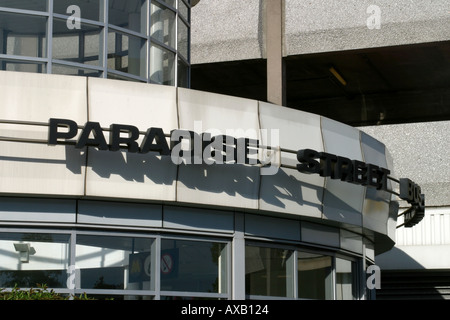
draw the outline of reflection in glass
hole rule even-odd
[[[65,20],[55,19],[54,22],[53,49],[53,58],[56,59],[79,63],[99,66],[101,62],[100,55],[101,37],[101,28],[96,26],[89,25],[82,23],[80,29],[68,29]]]
[[[187,88],[189,87],[189,66],[180,59],[178,59],[178,87],[182,87]]]
[[[2,12],[0,12],[0,54],[16,55],[32,57],[46,57],[46,46],[47,40],[46,35],[47,17],[31,16]]]
[[[154,300],[154,296],[134,295],[121,295],[113,294],[103,295],[93,294],[89,294],[88,297],[97,300],[102,300],[125,301],[129,300],[140,301]]]
[[[151,68],[150,73],[150,80],[155,83],[167,85],[175,85],[175,53],[158,46],[154,45],[151,47],[150,58],[150,64]]]
[[[147,34],[146,29],[146,15],[146,7],[145,0],[115,0],[113,1],[109,1],[109,24],[123,28],[129,29],[136,32]]]
[[[71,0],[54,0],[54,13],[70,16],[75,16],[79,14],[81,19],[87,19],[97,21],[102,21],[103,4],[103,0],[79,0],[75,1]],[[79,12],[74,11],[73,5],[75,5],[79,8]]]
[[[188,22],[189,20],[189,10],[187,6],[184,2],[183,0],[178,0],[178,8],[179,14],[183,16]]]
[[[108,69],[110,69],[146,78],[146,40],[142,38],[137,37],[116,32],[110,30],[108,38]]]
[[[162,0],[162,2],[163,2],[174,8],[176,7],[176,1],[178,0]]]
[[[251,246],[246,246],[245,254],[246,280],[246,294],[253,295],[288,297],[293,297],[291,282],[292,284],[292,267],[291,258],[293,252],[285,249],[271,248]]]
[[[70,235],[56,234],[13,233],[0,233],[0,288],[17,286],[22,287],[35,287],[39,284],[45,284],[49,287],[56,288],[67,288],[67,270],[69,266],[69,259],[70,255],[69,244]]]
[[[0,0],[0,7],[5,7],[19,9],[26,10],[43,11],[47,11],[47,0],[36,0],[32,1],[26,0]]]
[[[116,74],[110,71],[109,73],[108,71],[107,77],[108,79],[119,80],[125,81],[138,82],[145,82],[142,80],[138,80],[134,78],[128,77],[124,75],[122,75]]]
[[[114,289],[137,290],[151,290],[153,286],[151,275],[154,266],[151,259],[151,248],[153,241],[152,239],[125,237],[105,237],[81,235],[77,236],[76,255],[76,268],[80,270],[80,281],[77,285],[77,288],[90,289]]]
[[[176,45],[176,36],[175,31],[176,23],[175,25],[176,13],[168,9],[163,7],[155,2],[151,6],[151,32],[150,34],[152,38],[157,40],[162,43],[174,49]]]
[[[42,63],[26,62],[16,61],[14,60],[0,59],[0,70],[2,70],[20,72],[42,73],[46,73],[46,65]]]
[[[113,0],[106,2],[102,0],[57,0],[12,1],[0,0],[0,7],[8,8],[0,11],[0,53],[2,61],[0,65],[1,70],[22,71],[37,73],[54,72],[58,74],[71,74],[116,78],[174,86],[189,87],[190,69],[190,29],[189,22],[190,8],[189,1],[181,0],[161,0],[157,1],[135,0]],[[102,73],[86,73],[82,65],[88,65],[101,69]],[[14,9],[19,10],[31,10],[27,13],[13,13]],[[48,3],[53,3],[53,12],[48,12]],[[31,63],[30,58],[40,58],[35,61]],[[61,69],[63,64],[67,65],[66,70]]]
[[[331,256],[302,252],[298,252],[298,294],[299,298],[308,299],[333,299],[332,284],[332,260]]]
[[[102,75],[102,71],[87,69],[74,67],[62,65],[54,63],[52,67],[52,73],[54,74],[67,75],[75,76],[96,77],[101,77]]]
[[[189,30],[187,26],[182,20],[178,18],[178,50],[181,55],[186,59],[188,59],[189,49]]]
[[[356,265],[354,262],[340,258],[336,258],[336,300],[350,300],[354,299],[355,291],[355,284],[354,277]]]
[[[166,291],[185,291],[215,293],[227,293],[227,246],[223,243],[192,241],[169,239],[164,239],[161,243],[161,290]]]

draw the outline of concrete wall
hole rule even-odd
[[[395,174],[399,177],[408,177],[419,184],[426,195],[426,205],[432,207],[450,206],[450,168],[449,164],[450,154],[450,121],[441,121],[437,122],[429,122],[405,124],[375,126],[369,127],[358,128],[379,140],[384,142],[392,157]]]
[[[402,0],[398,1],[382,0],[376,1],[368,0],[356,1],[348,0],[336,1],[285,0],[285,56],[311,53],[412,44],[448,40],[450,32],[450,15],[447,0],[426,0],[420,1]],[[199,2],[192,10],[192,64],[265,58],[265,16],[264,12],[265,0],[205,0]],[[371,7],[373,4],[379,8]]]
[[[399,227],[396,231],[395,239],[396,244],[393,249],[377,257],[377,264],[383,269],[409,269],[413,270],[430,269],[448,269],[450,265],[450,207],[450,121],[375,126],[358,128],[378,139],[382,140],[390,151],[393,159],[393,166],[397,175],[407,177],[419,183],[426,198],[425,218],[417,225],[412,228]],[[404,219],[398,218],[398,226],[402,223]],[[400,203],[405,207],[405,203]]]

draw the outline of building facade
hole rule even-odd
[[[82,294],[119,299],[371,299],[375,295],[368,281],[367,268],[376,264],[375,256],[389,251],[395,243],[399,203],[417,215],[408,223],[419,222],[423,197],[416,184],[394,170],[395,159],[383,140],[363,130],[326,116],[272,103],[269,99],[250,98],[204,90],[194,90],[194,67],[191,81],[190,29],[194,29],[193,20],[207,22],[212,10],[224,8],[222,2],[191,3],[185,0],[99,1],[44,1],[0,1],[0,91],[0,157],[2,164],[0,171],[0,288],[31,287],[42,282],[61,294]],[[408,187],[417,194],[407,194]]]
[[[398,220],[394,249],[375,258],[381,270],[382,289],[377,291],[377,299],[440,299],[449,297],[450,277],[449,244],[450,228],[448,224],[450,211],[449,136],[450,105],[448,80],[450,76],[450,13],[448,1],[349,1],[312,1],[294,0],[274,1],[282,8],[279,22],[266,12],[273,1],[247,1],[238,5],[232,0],[224,1],[212,0],[199,3],[192,11],[192,88],[213,92],[263,100],[271,97],[268,84],[272,68],[277,68],[277,61],[268,65],[270,44],[282,39],[280,47],[283,65],[275,74],[283,84],[285,106],[327,117],[359,129],[383,142],[392,155],[394,170],[399,177],[406,176],[419,183],[426,196],[426,214],[421,224],[411,228],[404,228],[402,215]],[[279,24],[279,36],[272,37],[269,29],[271,23]],[[400,201],[400,213],[408,207]]]

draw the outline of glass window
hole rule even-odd
[[[128,77],[122,75],[116,74],[111,71],[109,71],[107,75],[108,80],[109,79],[118,80],[126,81],[137,82],[144,83],[144,80],[139,80],[134,78]],[[146,81],[145,82],[146,84]]]
[[[189,30],[187,26],[182,20],[178,18],[178,52],[186,59],[190,58],[189,57]]]
[[[145,78],[147,73],[146,70],[146,40],[142,38],[137,37],[116,32],[110,30],[108,40],[108,69],[110,69],[138,76]]]
[[[150,290],[154,287],[151,281],[154,268],[151,251],[153,239],[126,237],[78,235],[77,237],[76,254],[76,267],[79,271],[79,283],[77,283],[77,288],[88,289],[113,289],[136,290]]]
[[[0,0],[0,7],[22,10],[36,10],[40,12],[33,14],[6,12],[0,11],[0,40],[1,70],[19,71],[37,73],[51,72],[57,74],[104,77],[154,83],[172,86],[190,87],[190,31],[189,22],[190,6],[187,0],[160,0],[156,1],[136,0],[129,1],[123,0],[108,1],[102,0],[52,0],[54,16],[47,11],[49,0],[19,1]],[[49,24],[49,17],[53,19],[51,28],[54,34],[48,36]],[[91,71],[81,65],[89,65],[102,71]],[[29,58],[42,58],[32,62]],[[52,56],[48,57],[50,51]]]
[[[291,259],[293,251],[282,249],[262,247],[252,246],[246,246],[245,255],[246,294],[251,295],[270,296],[289,297],[293,297],[292,286],[293,276]]]
[[[0,7],[5,7],[19,9],[28,10],[43,11],[47,11],[47,0],[36,0],[32,1],[26,0],[0,0]]]
[[[350,300],[354,299],[356,291],[355,286],[356,263],[351,261],[339,258],[336,258],[336,300]]]
[[[88,294],[87,296],[90,298],[97,300],[111,300],[111,299],[115,301],[131,301],[129,300],[137,301],[141,301],[154,300],[154,296],[136,295],[126,295],[109,293],[108,295]]]
[[[162,2],[163,2],[174,8],[176,7],[176,1],[178,0],[162,0]]]
[[[46,64],[42,63],[29,62],[21,61],[10,60],[4,59],[0,59],[0,70],[12,71],[19,72],[43,73],[46,73]]]
[[[79,63],[100,66],[100,60],[101,33],[102,29],[99,27],[82,23],[79,29],[68,29],[65,20],[55,19],[54,22],[53,49],[53,58],[56,59]]]
[[[181,87],[188,88],[189,86],[189,66],[180,59],[178,59],[178,86]]]
[[[304,252],[298,252],[298,294],[299,298],[308,299],[333,299],[332,284],[332,257],[330,256],[315,254]]]
[[[175,27],[176,15],[172,10],[165,8],[158,4],[152,1],[151,10],[151,37],[168,46],[175,49],[176,41]]]
[[[54,0],[54,11],[55,13],[69,16],[78,17],[82,19],[87,19],[97,21],[103,21],[102,15],[103,11],[103,0],[76,0],[78,1],[70,0]]]
[[[150,59],[150,77],[151,81],[159,84],[170,85],[175,85],[175,54],[172,52],[155,45],[151,46]]]
[[[166,291],[200,292],[211,293],[227,293],[227,246],[225,243],[193,241],[170,239],[163,239],[161,243],[161,290]]]
[[[70,251],[69,242],[70,236],[62,234],[15,233],[0,233],[0,287],[34,287],[38,284],[44,284],[52,288],[67,288],[67,271],[69,264]]]
[[[147,13],[145,0],[135,0],[131,1],[127,0],[117,0],[113,1],[109,1],[109,24],[110,24],[145,34],[147,34],[147,23],[146,25],[147,17]]]
[[[188,22],[189,20],[189,10],[187,6],[184,2],[183,0],[178,0],[178,8],[179,14],[183,16]]]
[[[99,77],[103,76],[101,71],[88,69],[69,66],[53,63],[52,68],[52,73],[55,74],[65,75],[78,76],[95,77]]]
[[[0,53],[4,54],[34,57],[46,57],[46,47],[47,39],[46,34],[47,22],[47,18],[45,17],[0,12]]]

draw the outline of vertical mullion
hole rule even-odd
[[[146,29],[147,43],[146,52],[147,56],[146,57],[147,61],[147,65],[146,72],[147,83],[150,83],[150,78],[151,62],[150,58],[151,54],[150,52],[151,48],[151,39],[150,35],[151,35],[150,29],[151,27],[151,12],[150,14],[151,8],[151,0],[146,0],[145,9],[146,7]]]
[[[109,11],[109,0],[104,0],[103,3],[103,12],[102,16],[103,20],[103,41],[102,45],[103,51],[103,60],[102,64],[103,72],[102,78],[107,78],[108,60],[108,42],[109,30],[108,26],[109,20],[108,21]]]
[[[226,290],[228,297],[227,299],[230,300],[232,299],[232,271],[233,267],[232,262],[233,264],[232,256],[232,252],[233,238],[232,240],[227,242],[227,286]]]
[[[332,300],[336,300],[337,298],[337,275],[336,271],[337,263],[336,259],[337,259],[336,255],[333,255],[332,262],[332,275],[331,273],[332,279]]]
[[[73,272],[75,276],[74,283],[75,281],[73,288],[69,288],[68,284],[68,289],[74,290],[71,292],[74,296],[75,291],[78,287],[77,284],[81,283],[81,279],[79,279],[80,274],[76,270],[76,248],[77,236],[77,232],[73,230],[71,233],[70,240],[69,249],[70,247],[69,260],[69,266],[71,274],[68,276],[73,276],[72,274]]]
[[[155,292],[155,300],[160,300],[161,298],[161,271],[160,273],[161,268],[160,264],[161,258],[161,236],[157,236],[154,242],[152,253],[153,257],[152,261],[152,265],[154,262],[154,268],[152,268],[152,272],[151,273],[154,280],[154,288],[153,288]]]
[[[244,232],[245,223],[244,218],[244,214],[240,213],[235,213],[235,222],[234,220],[235,228],[235,232],[233,237],[231,251],[232,249],[232,268],[231,272],[232,276],[231,295],[231,299],[236,300],[245,300],[246,293],[245,286],[245,246],[246,244]]]
[[[188,50],[187,54],[188,54],[187,60],[188,64],[187,69],[187,88],[190,88],[191,86],[191,11],[192,8],[190,2],[187,5],[189,11],[188,13],[188,17],[187,19],[189,24],[188,27],[188,37],[187,44]]]
[[[52,67],[53,45],[53,18],[54,4],[54,0],[48,0],[48,10],[49,16],[48,14],[47,29],[47,73],[50,74],[52,73]]]
[[[175,24],[175,54],[174,69],[175,67],[174,78],[175,76],[174,83],[175,87],[178,87],[178,58],[179,52],[178,54],[179,47],[179,43],[178,34],[179,26],[178,22],[179,16],[179,0],[176,0],[175,7],[176,7]]]
[[[77,34],[79,34],[79,40],[78,59],[79,59],[78,62],[81,63],[85,63],[85,32],[83,31],[81,31]],[[78,72],[78,75],[84,75],[84,71],[80,69]]]
[[[298,294],[299,290],[298,285],[298,250],[294,250],[293,253],[293,271],[292,269],[293,275],[292,279],[293,283],[293,299],[297,300],[299,296]]]

